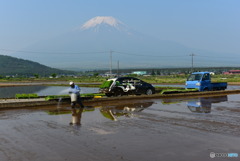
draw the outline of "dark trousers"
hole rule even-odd
[[[79,94],[77,97],[77,101],[75,102],[71,102],[71,107],[74,108],[77,102],[81,107],[82,108],[84,108],[84,106],[82,102],[82,100]]]

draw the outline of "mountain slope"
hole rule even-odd
[[[137,68],[142,67],[146,68],[161,67],[190,67],[192,62],[190,54],[195,53],[194,62],[196,66],[226,66],[238,64],[237,59],[230,59],[227,63],[226,59],[219,59],[227,53],[216,53],[209,51],[202,51],[190,48],[178,43],[170,41],[162,40],[136,32],[120,21],[111,16],[98,16],[89,20],[80,27],[72,31],[51,39],[33,44],[27,48],[23,49],[25,51],[34,51],[36,52],[17,53],[21,58],[28,59],[39,62],[46,65],[50,65],[54,67],[69,68],[76,68],[88,70],[89,69],[104,69],[109,68],[111,58],[113,67],[117,68],[117,62],[120,62],[120,68]],[[112,57],[110,58],[110,54],[112,52]]]
[[[99,16],[95,17],[91,19],[84,24],[82,25],[81,29],[84,30],[91,28],[95,28],[101,25],[101,24],[105,24],[111,26],[120,30],[120,26],[123,26],[124,24],[118,20],[113,17],[109,16]]]
[[[53,73],[58,74],[70,74],[75,72],[66,71],[48,67],[44,65],[39,64],[39,63],[27,60],[19,59],[14,57],[8,56],[0,55],[0,75],[17,75],[15,74],[22,75],[29,75],[38,74],[43,76],[47,76],[53,74]]]
[[[126,25],[120,21],[112,17],[102,16],[98,16],[91,19],[78,28],[74,30],[54,38],[34,44],[22,50],[25,51],[37,51],[32,53],[17,53],[21,58],[28,59],[39,62],[46,65],[50,64],[54,67],[69,68],[92,69],[104,69],[109,68],[110,60],[110,51],[112,51],[112,59],[113,67],[117,65],[118,60],[121,68],[158,67],[175,65],[176,61],[171,58],[162,58],[161,56],[181,54],[191,53],[191,50],[182,45],[168,41],[162,41],[135,31],[131,29]],[[186,59],[180,57],[178,60],[179,64],[186,64]]]

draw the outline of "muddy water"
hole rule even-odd
[[[60,86],[49,86],[37,85],[33,85],[31,86],[25,86],[7,87],[0,87],[0,98],[14,98],[16,94],[29,93],[35,93],[39,95],[39,96],[54,95],[61,95],[68,94],[68,88],[70,87]],[[81,87],[81,93],[97,93],[99,92],[99,88],[87,87]]]
[[[52,95],[59,95],[68,94],[68,87],[62,86],[53,86],[35,85],[29,85],[27,86],[20,86],[4,87],[0,87],[0,98],[11,98],[15,97],[16,94],[27,93],[35,93],[39,95],[39,96]],[[99,92],[99,88],[87,87],[81,87],[81,93],[97,93]],[[240,89],[240,86],[237,86],[229,85],[227,89],[228,90],[236,90]],[[167,86],[176,87],[180,87],[184,88],[184,85],[154,85],[157,86]]]
[[[235,153],[240,154],[240,103],[239,99],[240,95],[227,95],[207,98],[161,99],[146,100],[123,102],[110,102],[102,104],[87,104],[86,109],[74,109],[60,104],[56,107],[43,107],[40,109],[31,109],[0,111],[0,161],[60,161],[91,160],[97,161],[120,160],[133,161],[137,160],[144,161],[148,160],[155,161],[193,160],[197,161],[208,160],[239,160],[239,157],[233,158],[215,157],[215,159],[210,158],[210,152],[217,154]]]

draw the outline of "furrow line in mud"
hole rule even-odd
[[[209,132],[219,133],[223,134],[238,136],[240,135],[239,126],[239,125],[223,122],[211,120],[198,120],[181,118],[177,118],[159,117],[148,117],[142,116],[139,118],[144,119],[153,122],[160,122],[166,124],[170,124],[172,125],[184,127],[199,130]]]

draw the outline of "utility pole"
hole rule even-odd
[[[110,70],[109,74],[110,72],[110,78],[112,75],[112,55],[113,51],[111,49],[110,52]]]
[[[117,68],[117,77],[119,77],[119,61],[118,59]]]
[[[193,71],[193,57],[196,56],[193,52],[192,54],[189,55],[192,56],[192,73]]]

